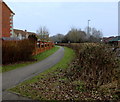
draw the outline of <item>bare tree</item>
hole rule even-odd
[[[62,42],[62,41],[64,37],[64,35],[62,34],[57,34],[57,36],[58,42]]]
[[[102,32],[101,31],[96,29],[97,28],[92,28],[92,35],[97,38],[101,38],[102,36]]]
[[[60,42],[61,44],[62,40],[63,42],[64,36],[63,34],[58,34],[49,38],[55,42]]]
[[[96,29],[97,28],[93,28],[89,27],[89,34],[85,33],[88,34],[86,36],[86,40],[89,42],[100,42],[101,39],[103,35],[101,31]],[[88,28],[88,27],[86,27],[85,30],[86,33]]]
[[[68,43],[69,42],[74,43],[89,42],[100,42],[100,41],[102,37],[102,32],[101,31],[96,29],[97,28],[93,28],[89,27],[89,34],[88,34],[84,31],[83,31],[80,29],[75,28],[71,28],[66,35],[60,34],[58,34],[54,36],[50,37],[52,41],[53,40],[55,42],[61,42]],[[87,30],[87,27],[86,28]]]
[[[49,34],[48,29],[44,26],[45,27],[41,27],[36,31],[38,35],[38,37],[41,39],[39,40],[45,41],[49,41]]]

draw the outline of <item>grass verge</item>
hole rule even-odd
[[[36,55],[32,57],[38,61],[28,62],[23,62],[9,65],[2,66],[2,72],[6,72],[17,68],[23,67],[28,65],[33,64],[39,61],[43,60],[57,51],[59,48],[60,47],[56,46],[51,49],[37,55]]]
[[[72,47],[74,48],[78,48],[80,49],[76,49],[76,53],[76,55],[80,55],[69,64],[70,65],[66,67],[66,64],[67,62],[64,64],[65,61],[70,59],[68,58],[67,58],[56,65],[50,69],[41,74],[33,79],[21,84],[13,89],[11,90],[14,92],[23,96],[30,97],[31,99],[40,100],[48,100],[52,101],[61,100],[61,101],[66,100],[73,100],[77,101],[81,100],[86,101],[97,101],[95,100],[102,101],[113,101],[120,100],[120,88],[119,73],[120,75],[119,70],[118,72],[116,68],[116,72],[112,74],[116,76],[115,77],[113,76],[114,80],[105,84],[105,83],[101,85],[96,87],[95,84],[91,85],[92,81],[93,82],[92,78],[91,81],[87,81],[90,77],[91,78],[89,74],[83,74],[83,73],[85,69],[81,67],[81,64],[83,64],[82,60],[90,63],[92,61],[93,65],[95,65],[98,67],[99,64],[94,64],[95,62],[95,60],[91,59],[93,60],[88,61],[89,58],[91,58],[92,54],[93,53],[93,55],[99,53],[99,49],[94,54],[91,50],[89,54],[87,53],[83,53],[77,52],[78,51],[80,50],[82,52],[82,48],[83,50],[85,46],[84,44],[84,47]],[[84,66],[88,64],[88,70],[84,72],[87,73],[88,73],[89,69],[93,69],[94,66],[90,67],[89,63],[85,63],[85,65]],[[87,57],[82,56],[82,55],[86,55],[84,54],[88,54]],[[82,74],[86,76],[85,77],[81,77]],[[84,81],[83,78],[89,78]],[[106,66],[106,68],[110,68],[110,66]],[[103,54],[98,54],[102,56],[104,53],[103,51]],[[81,58],[83,59],[81,60],[77,59],[79,58]],[[96,79],[93,81],[98,81],[98,79]],[[91,56],[89,57],[88,55],[90,54]],[[108,59],[110,59],[106,57],[106,56],[104,57]],[[97,56],[96,61],[98,57],[99,56]],[[101,81],[104,79],[103,77]],[[67,55],[69,55],[68,52]],[[111,61],[110,65],[112,63]],[[107,63],[108,65],[110,64],[108,63]],[[88,48],[87,51],[89,50]],[[101,69],[101,64],[100,67]],[[107,74],[104,76],[105,77]]]
[[[63,48],[65,49],[64,56],[61,60],[61,61],[56,64],[56,65],[40,74],[39,75],[34,77],[31,79],[26,81],[11,89],[8,90],[11,91],[17,94],[24,96],[29,97],[33,99],[38,99],[35,93],[37,93],[35,91],[30,89],[30,85],[33,84],[40,82],[38,81],[49,77],[51,76],[49,76],[51,73],[56,75],[56,74],[60,72],[56,70],[63,69],[64,69],[68,68],[68,64],[74,59],[75,55],[74,51],[72,49],[65,47]],[[41,99],[44,97],[39,97]],[[39,95],[39,94],[40,93],[36,94]]]

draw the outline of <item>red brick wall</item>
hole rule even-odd
[[[10,28],[12,27],[9,25],[13,23],[10,23],[11,12],[12,13],[5,3],[2,2],[2,37],[10,37],[11,36],[10,32],[11,32]]]
[[[2,1],[0,0],[0,39],[2,36]]]
[[[47,44],[47,46],[42,47],[41,44],[44,42],[40,42],[39,41],[40,45],[39,49],[35,44],[36,47],[34,53],[33,51],[33,55],[36,55],[50,49],[54,47],[54,43],[52,42],[47,42],[43,44]]]

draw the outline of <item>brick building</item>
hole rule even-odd
[[[11,37],[13,33],[13,16],[15,15],[11,9],[9,8],[5,2],[1,2],[0,5],[2,5],[2,37]]]

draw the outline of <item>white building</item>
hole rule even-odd
[[[16,37],[20,39],[20,40],[27,39],[28,39],[29,35],[36,35],[36,34],[31,32],[27,32],[27,30],[23,31],[23,30],[14,29],[14,32],[13,37]]]

